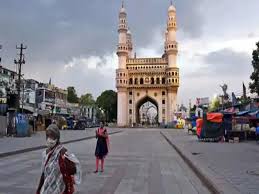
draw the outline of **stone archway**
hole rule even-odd
[[[136,103],[136,107],[135,112],[136,122],[138,125],[141,124],[150,125],[154,125],[158,124],[159,112],[159,108],[158,104],[155,99],[152,98],[148,96],[145,96]],[[154,112],[154,113],[151,112],[155,111]]]

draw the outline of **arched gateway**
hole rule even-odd
[[[155,125],[159,123],[158,120],[158,115],[159,115],[158,111],[159,107],[157,102],[153,99],[148,96],[145,96],[136,103],[135,112],[136,124],[140,124],[145,125],[143,124]],[[130,124],[132,124],[131,122]]]
[[[159,124],[168,124],[172,122],[176,108],[177,93],[179,85],[179,69],[176,64],[178,49],[178,44],[176,41],[176,32],[177,28],[176,19],[176,9],[172,4],[168,10],[168,16],[167,29],[165,35],[165,52],[161,58],[138,58],[132,56],[132,52],[133,48],[132,43],[132,36],[127,25],[127,16],[125,8],[122,6],[119,15],[119,27],[118,31],[119,35],[119,43],[117,49],[117,53],[119,61],[119,66],[116,72],[116,85],[118,92],[118,111],[117,122],[118,126],[131,126],[135,124],[140,124],[146,121],[149,122],[155,122]],[[152,107],[156,113],[147,113]]]

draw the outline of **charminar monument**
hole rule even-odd
[[[140,108],[145,102],[150,102],[156,106],[157,110],[157,120],[158,124],[168,124],[173,121],[174,114],[176,110],[177,94],[179,83],[179,69],[176,64],[177,60],[178,46],[176,39],[177,24],[176,19],[176,8],[171,4],[168,9],[167,28],[165,35],[164,55],[160,58],[137,58],[133,53],[132,35],[127,24],[127,15],[125,7],[122,5],[119,15],[119,27],[118,25],[119,42],[117,47],[118,63],[118,68],[116,71],[116,85],[118,92],[117,125],[121,127],[131,126],[140,123]]]

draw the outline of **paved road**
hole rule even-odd
[[[83,141],[66,145],[68,149],[76,154],[81,162],[83,170],[83,180],[78,189],[78,193],[93,194],[179,194],[193,194],[200,193],[204,194],[209,193],[199,180],[185,164],[172,148],[160,134],[159,130],[151,129],[129,129],[122,133],[111,136],[111,152],[107,159],[105,171],[103,174],[93,174],[95,160],[93,156],[96,140],[91,140]],[[0,193],[7,194],[34,193],[40,175],[41,155],[42,150],[23,154],[12,156],[6,158],[0,159]]]
[[[250,141],[239,143],[214,143],[198,142],[196,136],[189,135],[185,132],[181,130],[168,130],[167,136],[172,138],[176,146],[180,148],[185,155],[189,155],[190,159],[201,167],[204,172],[210,176],[212,181],[218,186],[221,191],[226,193],[259,194],[259,145],[254,141]]]
[[[0,154],[3,154],[8,152],[12,152],[16,151],[40,146],[45,145],[46,137],[45,131],[40,131],[30,136],[32,137],[22,137],[24,138],[16,137],[6,137],[0,138]],[[82,130],[84,131],[78,130],[64,130],[60,131],[61,133],[61,141],[68,141],[82,138],[95,135],[95,128],[89,128],[86,130]],[[116,131],[118,129],[112,129],[112,131]]]

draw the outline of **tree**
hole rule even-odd
[[[93,94],[87,93],[86,94],[81,96],[79,100],[80,105],[87,106],[93,106],[95,103],[95,101],[92,95]]]
[[[213,98],[209,107],[209,111],[211,112],[217,110],[220,106],[220,100],[218,96],[217,96]]]
[[[101,110],[102,111],[104,112],[106,120],[106,122],[111,122],[115,120],[116,120],[117,116],[117,93],[115,91],[109,90],[105,90],[107,91],[102,92],[102,94],[97,98],[96,103]]]
[[[69,103],[78,103],[79,101],[78,96],[77,96],[75,88],[72,86],[71,86],[67,88],[68,94],[67,99]]]
[[[256,45],[257,45],[257,49],[253,51],[252,55],[253,55],[252,65],[254,70],[251,75],[250,77],[252,81],[253,82],[250,82],[249,86],[252,94],[253,93],[257,93],[259,96],[259,42],[257,42]]]

